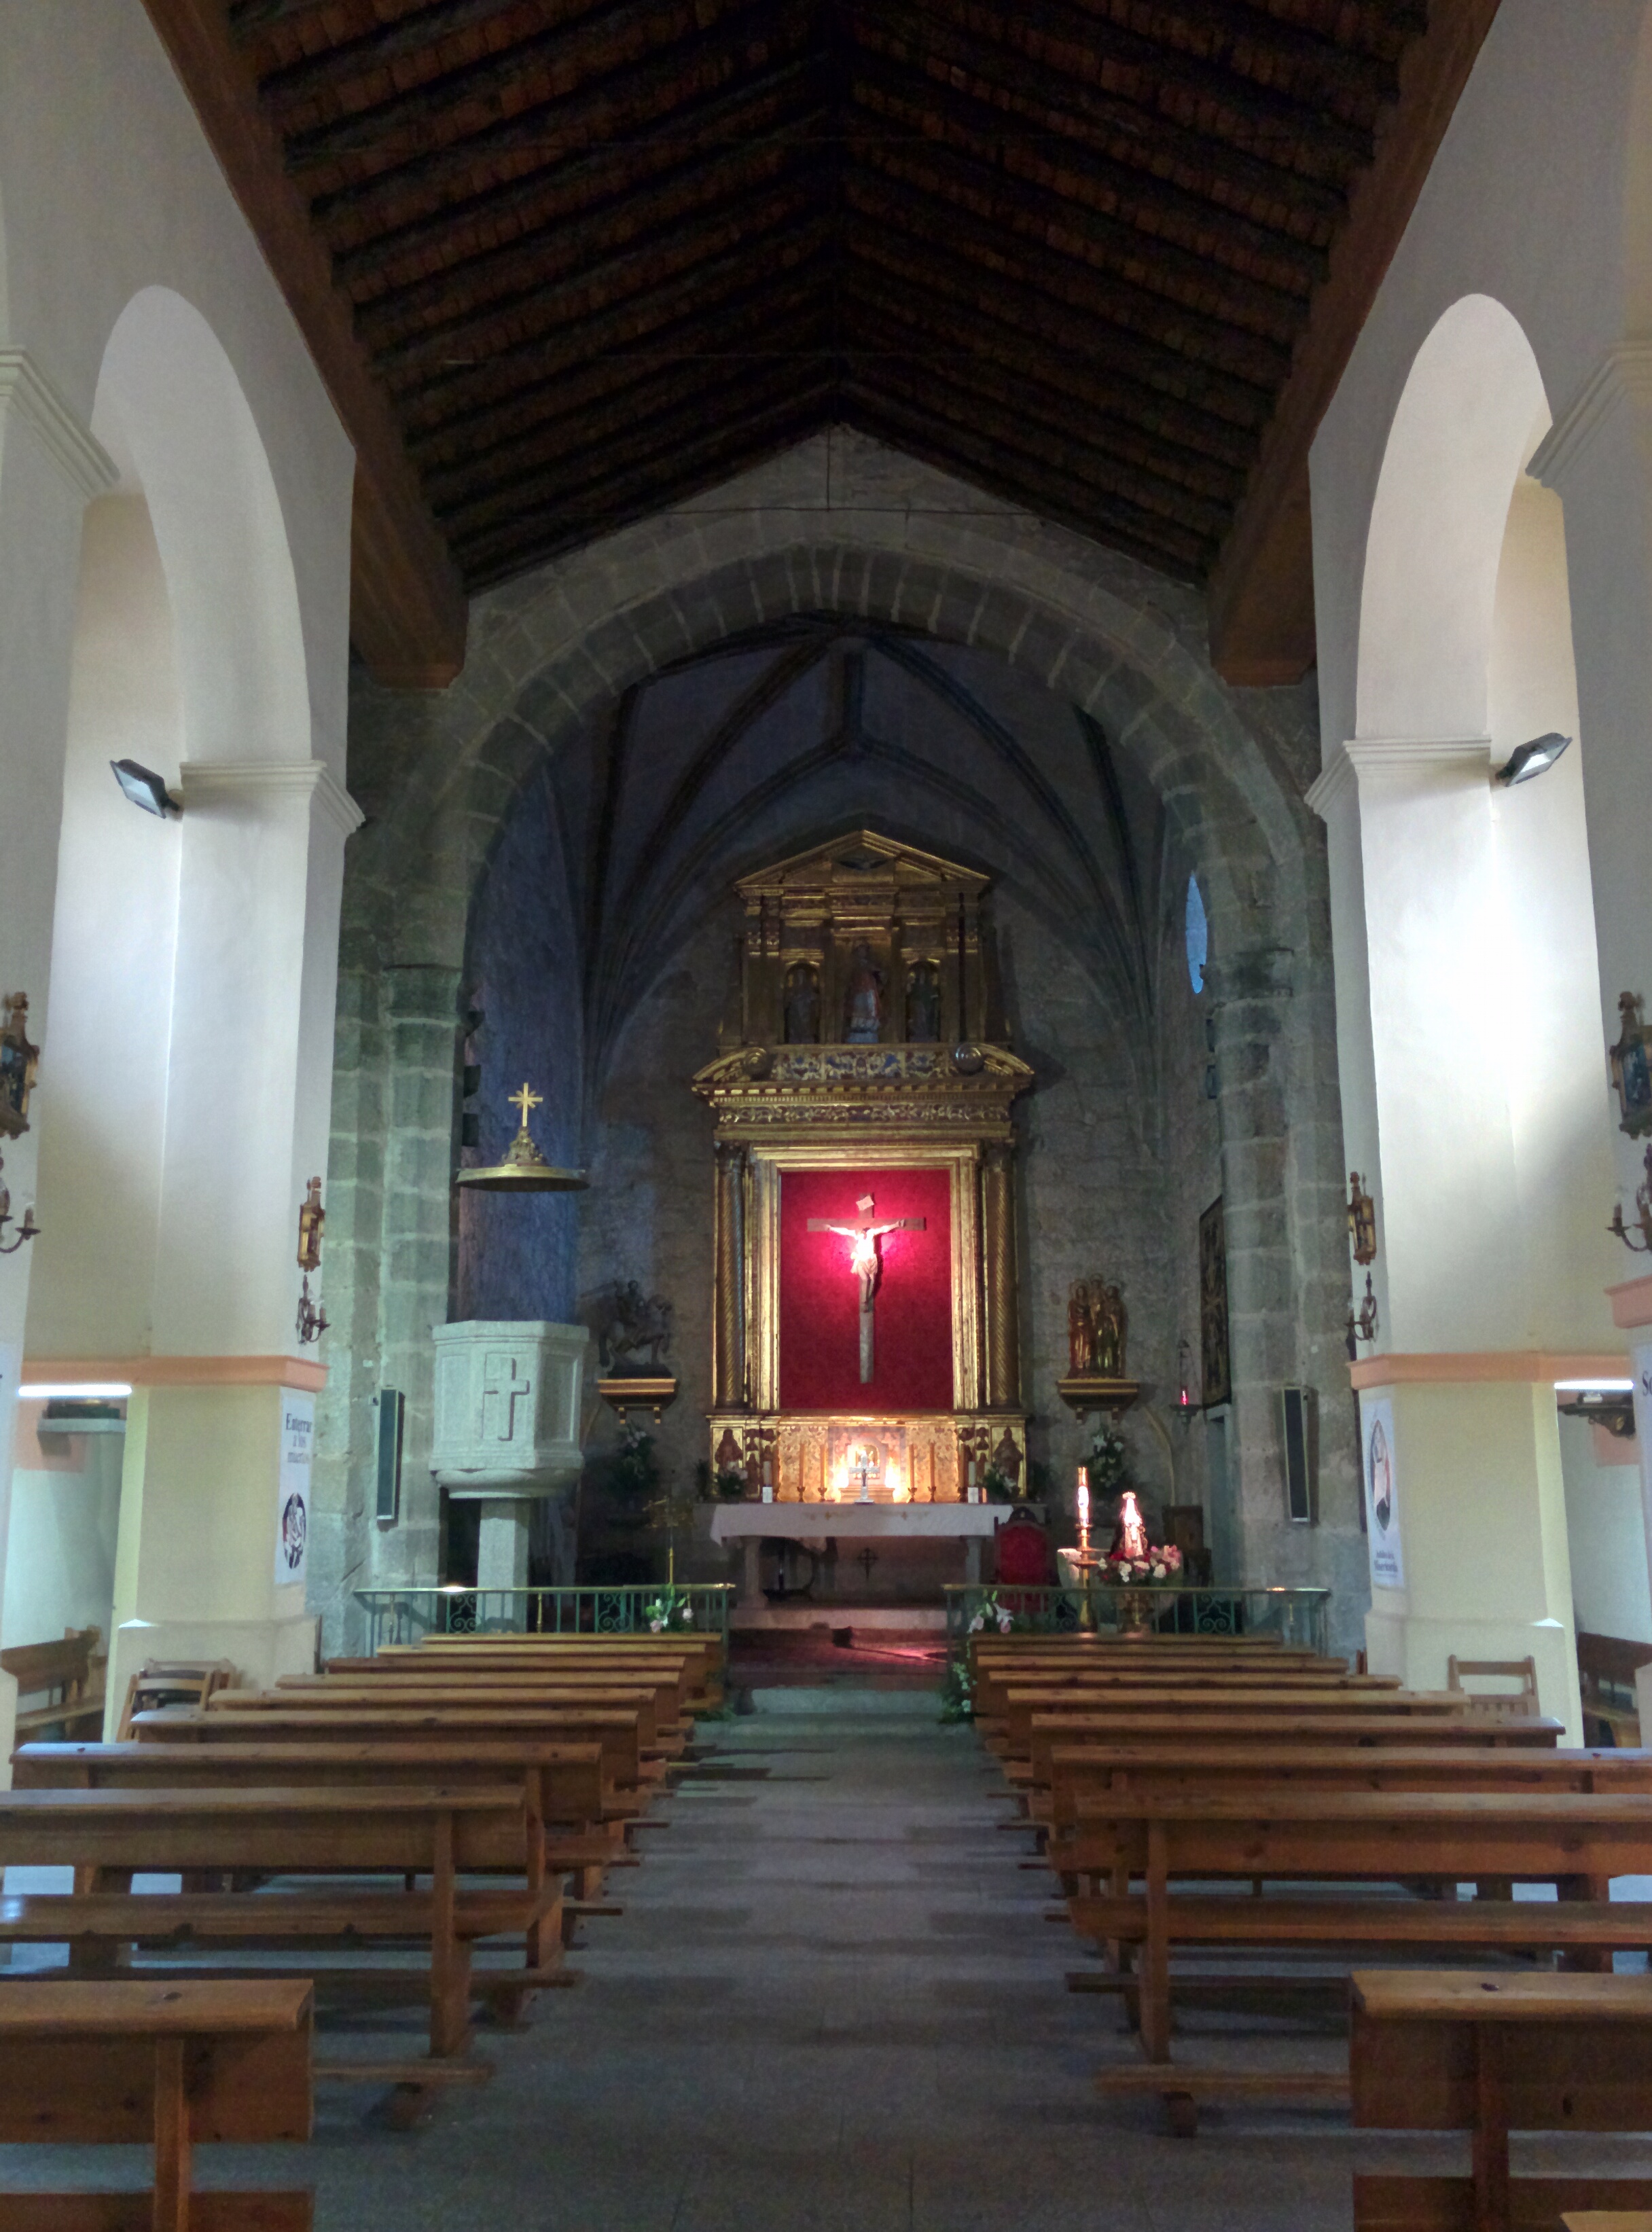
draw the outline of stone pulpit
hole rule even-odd
[[[482,1504],[477,1581],[480,1588],[521,1588],[528,1586],[529,1527],[536,1503],[569,1502],[582,1467],[580,1432],[582,1381],[590,1335],[583,1327],[534,1321],[465,1321],[437,1327],[432,1473],[450,1496],[476,1500]]]

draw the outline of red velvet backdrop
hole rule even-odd
[[[855,1171],[794,1171],[782,1173],[780,1285],[780,1398],[782,1408],[875,1413],[953,1408],[949,1172],[934,1169],[891,1169]],[[884,1269],[875,1298],[874,1378],[864,1387],[859,1380],[859,1285],[850,1268],[851,1242],[842,1236],[807,1229],[813,1217],[851,1226],[859,1222],[857,1200],[872,1195],[874,1223],[909,1216],[925,1219],[925,1230],[886,1233],[878,1243]]]

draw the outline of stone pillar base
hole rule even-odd
[[[148,1661],[198,1663],[226,1659],[236,1668],[235,1686],[251,1688],[270,1687],[281,1676],[315,1671],[319,1643],[319,1618],[306,1614],[295,1618],[258,1621],[125,1621],[116,1628],[110,1653],[103,1740],[114,1741],[130,1679]]]
[[[528,1581],[531,1509],[526,1499],[506,1497],[481,1500],[478,1549],[477,1588],[506,1591],[525,1589]]]

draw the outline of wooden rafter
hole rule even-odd
[[[398,679],[439,679],[457,664],[465,581],[495,581],[659,508],[684,503],[820,425],[849,422],[1006,500],[1212,587],[1213,637],[1227,672],[1254,680],[1298,672],[1312,639],[1304,463],[1311,438],[1494,8],[1494,0],[148,0],[359,449],[353,626],[376,672]]]

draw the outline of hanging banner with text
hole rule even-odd
[[[1402,1590],[1405,1586],[1397,1494],[1392,1398],[1385,1396],[1361,1398],[1364,1484],[1366,1508],[1370,1577],[1373,1586]]]
[[[314,1423],[314,1395],[283,1388],[281,1392],[281,1410],[275,1580],[278,1586],[302,1583],[306,1572]]]

